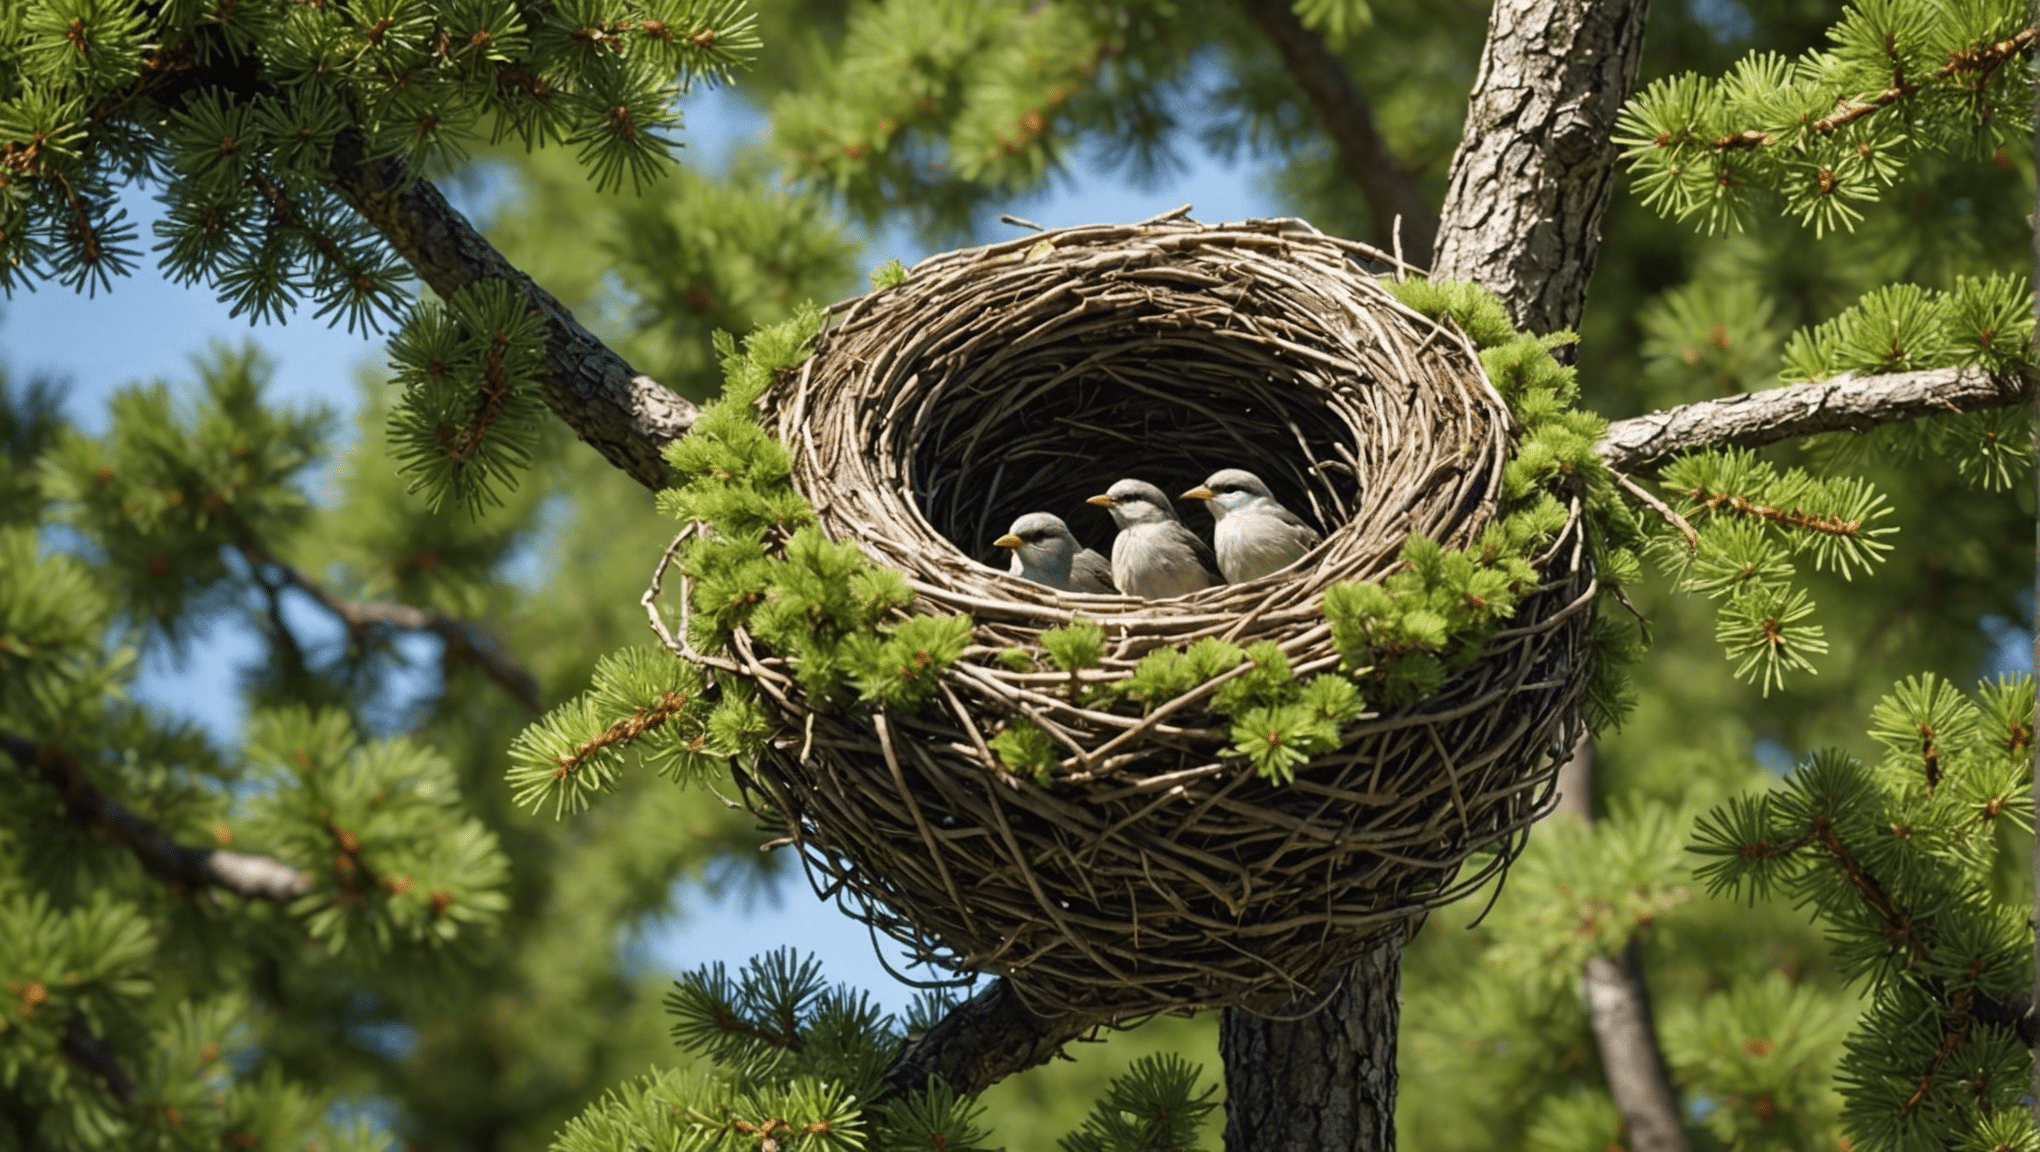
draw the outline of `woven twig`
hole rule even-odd
[[[1548,802],[1558,756],[1571,744],[1585,675],[1594,584],[1575,505],[1570,525],[1538,564],[1545,582],[1475,663],[1421,705],[1355,723],[1342,746],[1278,786],[1225,755],[1228,724],[1205,710],[1212,685],[1142,715],[1076,700],[1067,673],[1012,670],[996,655],[1080,617],[1106,628],[1108,655],[1085,683],[1123,678],[1147,651],[1208,636],[1278,643],[1301,673],[1336,666],[1320,598],[1332,583],[1383,579],[1413,533],[1461,547],[1493,519],[1512,421],[1463,338],[1403,306],[1361,267],[1393,258],[1282,219],[1213,228],[1166,217],[1140,225],[1071,228],[926,260],[900,286],[839,305],[815,356],[766,398],[766,421],[793,450],[796,487],[817,507],[825,532],[906,573],[921,611],[972,615],[975,643],[921,712],[867,717],[813,713],[784,665],[738,639],[739,662],[788,733],[741,783],[751,804],[782,815],[820,889],[939,969],[1004,973],[1035,1009],[1121,1016],[1278,1001],[1315,989],[1377,940],[1490,879],[1519,850],[1522,832]],[[1249,468],[1328,535],[1299,569],[1166,602],[1058,593],[1008,575],[991,542],[1025,511],[1056,511],[1090,545],[1108,550],[1112,525],[1083,499],[1130,475],[1180,492],[1227,466]],[[1038,723],[1068,753],[1049,787],[1008,775],[986,746],[1016,716]]]

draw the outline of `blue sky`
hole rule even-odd
[[[120,386],[148,380],[190,381],[190,360],[214,341],[255,340],[276,362],[274,398],[284,403],[323,402],[345,411],[354,405],[356,371],[381,362],[381,340],[331,328],[309,316],[282,326],[234,320],[208,290],[170,284],[150,264],[91,299],[51,284],[0,303],[0,363],[19,380],[38,373],[65,381],[69,415],[88,432],[104,429],[107,397]],[[818,902],[796,881],[776,904],[745,905],[736,896],[718,902],[697,891],[682,893],[683,914],[653,928],[632,950],[649,961],[675,970],[717,960],[736,966],[750,957],[758,941],[790,942],[819,956],[830,979],[868,988],[888,1008],[902,1007],[912,994],[884,974],[865,929]],[[997,219],[1003,211],[1049,226],[1142,220],[1189,202],[1201,220],[1219,221],[1288,214],[1245,163],[1230,165],[1193,153],[1186,166],[1145,189],[1128,186],[1120,175],[1080,169],[1061,177],[1051,189],[988,212],[977,228],[981,240],[1004,239],[1015,232]],[[247,631],[223,624],[197,642],[181,662],[157,653],[146,660],[137,690],[143,700],[201,721],[224,745],[237,745],[241,714],[234,687],[237,670],[257,657],[257,643]],[[761,117],[727,91],[701,93],[687,102],[687,162],[713,166],[764,125]],[[903,235],[879,237],[871,249],[873,264],[895,256],[908,265],[931,253]],[[126,202],[147,240],[156,205],[139,194]],[[317,627],[324,623],[310,617],[292,622]]]

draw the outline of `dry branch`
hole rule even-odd
[[[129,850],[146,871],[193,891],[214,886],[251,899],[287,901],[307,893],[313,885],[311,875],[273,859],[220,849],[204,849],[178,844],[154,825],[110,798],[91,778],[84,765],[55,744],[40,745],[16,733],[0,729],[0,745],[21,768],[40,777],[57,792],[69,817],[79,824],[97,828]]]
[[[481,627],[434,609],[392,602],[357,600],[341,596],[289,563],[276,559],[259,546],[245,542],[239,548],[251,565],[273,569],[290,585],[300,589],[343,622],[352,637],[380,625],[407,631],[428,632],[443,640],[448,658],[471,661],[528,710],[537,714],[545,709],[536,677],[506,652],[497,639]]]
[[[1993,374],[1978,368],[1948,368],[1882,375],[1843,375],[1824,382],[1797,384],[1689,404],[1611,423],[1599,447],[1604,458],[1615,468],[1628,472],[1683,451],[1728,445],[1757,446],[1824,433],[1869,430],[1877,426],[1934,415],[1990,410],[2024,403],[2034,395],[2034,375]]]

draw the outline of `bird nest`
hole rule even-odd
[[[823,531],[906,575],[921,613],[970,615],[974,643],[919,711],[815,711],[773,658],[745,647],[747,668],[785,734],[740,781],[752,805],[781,814],[820,891],[941,969],[1005,974],[1035,1010],[1124,1018],[1226,1005],[1270,1006],[1321,987],[1358,956],[1500,872],[1549,800],[1557,764],[1577,731],[1594,587],[1577,498],[1557,539],[1532,559],[1540,582],[1472,661],[1415,704],[1366,713],[1287,783],[1263,778],[1242,762],[1209,706],[1216,682],[1145,709],[1091,690],[1129,676],[1143,654],[1207,637],[1276,643],[1299,675],[1342,668],[1323,606],[1328,587],[1389,577],[1413,535],[1463,549],[1495,518],[1515,425],[1463,336],[1403,305],[1361,262],[1392,266],[1386,254],[1282,220],[1207,227],[1173,215],[1138,225],[1071,228],[927,259],[899,285],[838,305],[812,359],[776,383],[760,418],[792,451],[794,485],[817,509]],[[1008,574],[991,543],[1021,513],[1060,513],[1083,542],[1107,551],[1114,528],[1086,498],[1131,475],[1180,493],[1222,466],[1249,468],[1326,537],[1289,571],[1168,601],[1058,593]],[[1075,619],[1103,626],[1104,660],[1075,674],[1008,655]],[[1011,772],[989,746],[1016,719],[1039,725],[1063,759],[1042,781]],[[1208,533],[1201,508],[1185,522]]]

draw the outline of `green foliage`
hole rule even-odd
[[[1448,323],[1467,335],[1477,348],[1489,348],[1509,343],[1517,337],[1517,331],[1505,305],[1495,294],[1473,283],[1458,281],[1435,281],[1419,277],[1402,280],[1384,280],[1381,284],[1409,308],[1442,323]]]
[[[1075,621],[1069,625],[1041,633],[1039,643],[1054,665],[1060,670],[1073,673],[1098,666],[1105,654],[1105,636],[1103,628],[1092,621]]]
[[[1684,514],[1697,523],[1695,544],[1689,549],[1669,537],[1661,541],[1660,554],[1685,589],[1719,600],[1716,634],[1739,677],[1760,684],[1766,694],[1782,684],[1788,671],[1814,672],[1811,657],[1828,651],[1823,626],[1810,621],[1815,608],[1809,593],[1796,582],[1792,555],[1806,555],[1816,571],[1834,572],[1846,579],[1879,563],[1893,548],[1885,539],[1896,531],[1887,502],[1867,481],[1854,478],[1820,478],[1802,469],[1782,470],[1746,449],[1694,452],[1671,463],[1661,476],[1664,486],[1678,494]]]
[[[1129,167],[1137,177],[1160,171],[1169,163],[1168,131],[1177,124],[1176,95],[1187,60],[1179,45],[1177,4],[1143,3],[1108,6],[992,0],[886,0],[849,9],[841,43],[806,59],[802,86],[778,94],[772,109],[775,140],[795,178],[835,195],[867,220],[903,210],[918,226],[950,235],[963,229],[975,209],[1041,186],[1069,158],[1086,132],[1109,136],[1113,162]]]
[[[1062,1152],[1140,1152],[1194,1148],[1205,1117],[1219,1106],[1212,1099],[1216,1085],[1197,1091],[1198,1069],[1174,1053],[1141,1058],[1128,1072],[1111,1080],[1103,1097],[1078,1131],[1058,1142]]]
[[[2010,1134],[2012,1147],[2034,1140],[2024,1096],[2032,1056],[2016,1036],[2018,1013],[2006,1007],[2030,984],[2030,934],[2024,902],[1993,898],[1990,880],[2006,826],[2031,835],[2032,689],[2030,677],[1986,683],[1970,698],[1930,675],[1903,681],[1873,712],[1871,733],[1885,752],[1872,767],[1835,750],[1815,753],[1774,791],[1738,797],[1700,820],[1694,850],[1708,859],[1696,872],[1712,891],[1754,898],[1775,891],[1812,910],[1828,929],[1843,976],[1866,981],[1871,1004],[1848,1037],[1837,1077],[1844,1099],[1844,1120],[1858,1145],[1876,1151],[1947,1146],[1951,1139],[1978,1139],[1986,1132]]]
[[[989,739],[989,747],[1008,772],[1030,777],[1045,788],[1051,780],[1053,771],[1060,763],[1060,750],[1049,733],[1030,721],[1016,720]]]
[[[104,0],[37,0],[0,27],[0,143],[10,178],[0,198],[0,290],[48,279],[93,292],[132,269],[139,256],[137,228],[115,204],[117,185],[141,172],[160,182],[167,215],[155,228],[166,273],[215,288],[234,314],[281,320],[306,303],[316,314],[371,327],[391,312],[403,274],[395,253],[345,204],[333,182],[336,173],[393,157],[429,167],[459,160],[483,137],[518,139],[527,148],[567,144],[599,188],[640,187],[664,170],[677,146],[675,97],[698,81],[722,82],[758,48],[751,17],[737,0],[634,0],[529,6],[483,0],[382,0],[362,6],[308,6],[265,0],[225,5],[191,1],[143,6]]]
[[[1696,222],[1710,232],[1743,228],[1758,208],[1777,210],[1822,234],[1857,226],[1872,203],[1923,155],[1944,151],[1967,157],[1989,157],[2014,140],[2028,106],[2015,62],[2023,54],[2028,8],[2008,0],[1869,0],[1845,8],[1843,19],[1829,31],[1830,48],[1791,60],[1771,52],[1752,54],[1718,81],[1688,74],[1657,80],[1625,106],[1617,133],[1643,202],[1665,215]],[[1917,131],[1921,117],[1932,117],[1933,130]]]
[[[545,412],[537,380],[547,361],[544,321],[527,307],[516,286],[505,280],[482,280],[461,289],[443,308],[429,301],[419,304],[389,345],[395,381],[405,390],[390,416],[389,437],[402,471],[414,477],[410,491],[424,491],[430,509],[451,500],[477,516],[485,505],[501,505],[500,488],[515,485],[517,473],[530,465]]]

